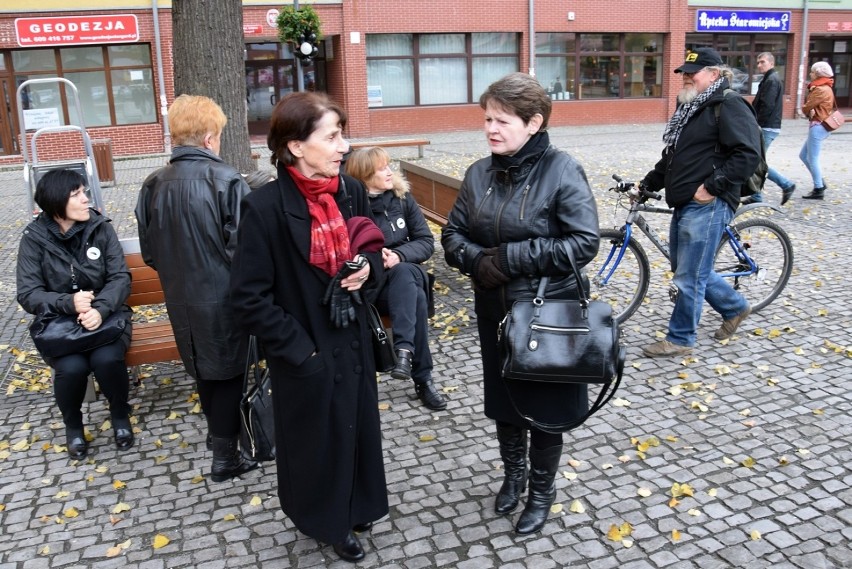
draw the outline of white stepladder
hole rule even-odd
[[[19,85],[16,93],[21,139],[21,147],[24,164],[24,180],[32,215],[36,216],[39,211],[33,199],[37,183],[45,173],[51,170],[64,168],[78,171],[87,181],[87,194],[94,208],[101,212],[105,213],[99,178],[95,162],[91,140],[84,126],[82,108],[77,88],[70,80],[58,77],[26,80]],[[31,85],[53,83],[64,84],[67,100],[75,106],[79,124],[50,124],[56,121],[47,121],[46,126],[34,128],[29,145],[27,143],[27,126],[23,94]],[[46,161],[38,161],[37,139],[44,134],[57,132],[79,132],[83,142],[85,157],[77,159]],[[56,114],[61,116],[61,107]]]

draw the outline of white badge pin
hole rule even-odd
[[[403,218],[399,218],[396,223],[399,229],[400,228],[401,229],[405,227],[406,224],[404,219]]]
[[[94,247],[90,247],[87,251],[86,253],[88,258],[92,260],[96,260],[100,258],[101,254],[101,252],[98,248]]]

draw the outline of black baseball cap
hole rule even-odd
[[[702,47],[688,53],[683,65],[673,71],[676,73],[695,73],[708,66],[714,66],[723,64],[720,54],[712,48],[706,47]]]

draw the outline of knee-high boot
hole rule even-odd
[[[244,460],[240,452],[237,437],[221,437],[213,435],[212,440],[213,453],[211,479],[215,482],[221,482],[241,475],[258,467],[258,463],[253,461]]]
[[[527,478],[527,465],[526,461],[527,449],[527,430],[510,424],[498,422],[496,426],[501,458],[503,462],[505,475],[502,485],[497,495],[495,503],[495,511],[499,514],[505,514],[514,510],[518,505],[520,494],[525,490]]]
[[[556,495],[555,482],[555,477],[562,451],[562,444],[542,449],[531,447],[529,452],[530,458],[529,495],[524,509],[516,525],[516,533],[521,534],[529,534],[539,531],[545,523]]]

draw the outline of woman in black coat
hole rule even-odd
[[[270,369],[274,407],[278,493],[283,511],[304,534],[331,545],[340,558],[354,562],[364,557],[364,550],[354,531],[364,531],[389,512],[383,462],[376,377],[366,310],[362,294],[373,292],[382,277],[381,232],[367,218],[370,213],[366,192],[359,181],[340,174],[341,160],[349,145],[341,136],[346,123],[346,113],[323,94],[301,91],[282,98],[272,112],[268,141],[279,178],[252,192],[242,201],[242,217],[231,279],[231,298],[238,324],[260,341]],[[353,252],[347,221],[355,217],[369,225],[379,237],[373,253]]]
[[[17,299],[23,309],[32,314],[50,313],[64,315],[76,315],[80,325],[89,330],[97,330],[111,314],[117,312],[127,323],[123,332],[114,341],[89,351],[44,359],[54,370],[54,394],[66,428],[66,443],[69,456],[74,459],[86,458],[89,445],[85,437],[82,409],[89,373],[93,372],[109,404],[116,447],[123,451],[133,447],[134,439],[129,419],[130,407],[128,403],[129,379],[125,357],[131,334],[131,310],[125,303],[130,293],[131,278],[119,240],[108,219],[90,208],[83,175],[71,170],[59,169],[47,172],[38,182],[34,198],[42,211],[26,228],[20,243],[17,264]]]
[[[389,373],[394,379],[413,380],[418,398],[428,409],[439,410],[447,408],[446,398],[436,390],[432,376],[433,364],[429,344],[429,327],[431,283],[425,268],[421,265],[434,254],[434,237],[418,205],[409,191],[408,181],[390,167],[390,156],[380,146],[353,151],[346,162],[346,172],[364,183],[367,188],[373,220],[384,234],[384,246],[382,250],[385,278],[376,301],[377,309],[391,317],[394,347],[397,355],[397,364]]]
[[[485,133],[493,155],[474,163],[467,171],[457,199],[441,235],[446,261],[473,279],[484,378],[485,414],[494,420],[506,477],[496,499],[496,513],[504,514],[515,510],[527,482],[527,429],[530,433],[529,499],[516,525],[516,532],[524,535],[542,529],[555,496],[555,478],[562,450],[562,436],[534,428],[517,410],[545,424],[564,424],[579,419],[589,411],[586,385],[513,381],[501,378],[501,355],[498,346],[498,326],[514,301],[534,298],[541,277],[550,277],[545,298],[578,298],[571,260],[583,268],[598,251],[599,236],[596,204],[582,167],[571,157],[551,146],[546,132],[552,101],[536,79],[524,73],[513,73],[492,84],[479,99],[485,114]]]

